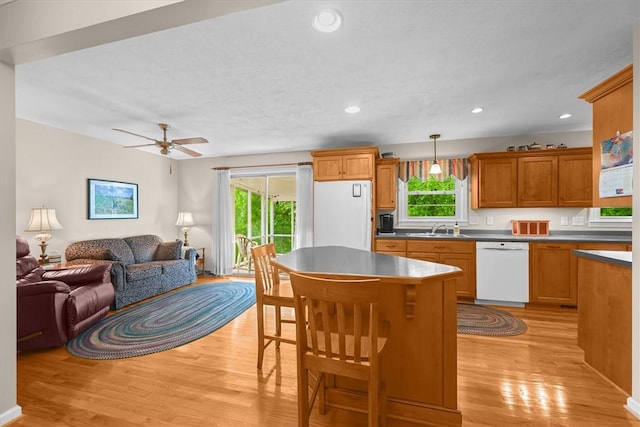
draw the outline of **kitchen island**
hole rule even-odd
[[[631,267],[632,251],[611,251],[577,250],[573,252],[578,256],[578,346],[583,349],[585,362],[625,392],[630,395],[632,384],[632,288]]]
[[[381,317],[391,325],[382,366],[382,376],[386,385],[389,425],[394,425],[395,420],[401,420],[402,425],[461,425],[462,417],[457,404],[457,312],[455,280],[462,272],[457,267],[338,246],[299,249],[275,258],[272,263],[277,269],[287,272],[311,273],[332,278],[360,276],[380,278],[382,291],[380,310]],[[366,406],[366,388],[364,383],[337,377],[333,388],[327,391],[327,405],[336,407],[362,411]]]

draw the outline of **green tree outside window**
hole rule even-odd
[[[632,207],[605,207],[600,209],[600,217],[632,217]]]
[[[407,183],[407,210],[409,218],[432,217],[456,217],[456,200],[455,177],[451,176],[441,181],[431,175],[427,181],[423,181],[413,176]]]

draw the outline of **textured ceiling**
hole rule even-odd
[[[209,157],[282,152],[371,144],[382,145],[428,141],[430,133],[442,133],[440,141],[591,129],[591,107],[577,96],[632,62],[633,25],[640,20],[640,0],[510,0],[478,0],[382,1],[288,1],[17,66],[17,117],[64,129],[122,145],[145,144],[146,140],[110,130],[115,127],[160,139],[159,121],[172,124],[168,139],[203,136],[211,142],[188,147]],[[328,5],[340,9],[345,23],[339,31],[329,34],[315,32],[310,25],[315,12]],[[345,114],[344,108],[354,103],[361,107],[360,114]],[[572,112],[572,118],[558,121],[558,114]],[[470,110],[483,105],[485,112],[473,115]],[[174,150],[170,156],[180,159],[188,157]],[[157,153],[157,148],[142,148]]]

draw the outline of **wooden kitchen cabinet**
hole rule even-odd
[[[375,239],[375,252],[379,253],[383,253],[391,255],[402,256],[406,256],[406,240],[398,239]]]
[[[378,156],[378,147],[358,147],[356,148],[351,148],[331,150],[319,150],[310,152],[313,158],[314,181],[320,181],[353,180],[374,180],[375,160]]]
[[[472,206],[474,209],[481,208],[509,208],[517,206],[517,159],[513,157],[500,156],[500,157],[479,158],[475,155],[470,158],[472,171],[471,180],[471,186]]]
[[[530,267],[529,296],[529,303],[535,303],[577,306],[577,259],[571,252],[578,247],[576,243],[537,243],[533,242],[529,244]]]
[[[593,164],[593,155],[588,154],[563,155],[558,157],[558,206],[563,207],[588,207],[592,206],[593,196],[592,192],[593,186],[592,174]]]
[[[534,157],[522,157],[518,159],[518,207],[540,207],[557,206],[558,190],[558,156],[536,156]]]
[[[626,251],[630,250],[628,243],[593,242],[594,243],[582,243],[578,244],[578,248],[576,249],[583,250],[595,250],[618,251]]]
[[[560,206],[583,207],[591,207],[590,191],[592,187],[591,172],[591,163],[592,155],[590,147],[581,148],[491,153],[477,153],[470,157],[471,167],[471,178],[472,208],[531,207],[556,207]]]
[[[579,255],[578,262],[579,300],[578,313],[578,346],[584,350],[584,360],[587,364],[627,393],[632,394],[632,332],[633,328],[632,301],[632,268],[601,260],[595,260]]]
[[[382,210],[396,210],[398,169],[399,159],[394,158],[392,159],[380,159],[376,161],[376,208]]]
[[[407,240],[406,245],[407,257],[417,259],[459,267],[462,271],[463,275],[456,278],[456,288],[457,296],[464,299],[475,299],[476,295],[476,282],[475,241],[443,240]]]
[[[577,256],[572,253],[576,249],[585,250],[616,250],[625,251],[628,247],[627,243],[594,242],[586,243],[559,243],[551,242],[545,243],[531,242],[529,246],[530,264],[530,303],[536,303],[574,306],[578,304],[578,286],[577,279],[578,269]]]
[[[599,198],[599,176],[601,169],[601,142],[616,136],[617,132],[624,133],[633,130],[633,66],[630,65],[581,95],[578,97],[592,104],[593,114],[593,126],[592,135],[593,139],[592,154],[592,180],[594,184],[592,190],[592,206],[602,207],[617,206],[632,206],[632,196],[604,198]]]

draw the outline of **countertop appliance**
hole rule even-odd
[[[329,246],[333,245],[344,246],[356,249],[371,250],[372,219],[371,181],[327,181],[327,182],[314,182],[314,246]]]
[[[494,241],[477,241],[476,246],[476,303],[518,306],[522,306],[529,301],[529,267],[528,242]]]
[[[393,214],[382,214],[379,216],[380,220],[380,226],[378,230],[379,232],[384,233],[393,233],[394,231],[394,218]]]

